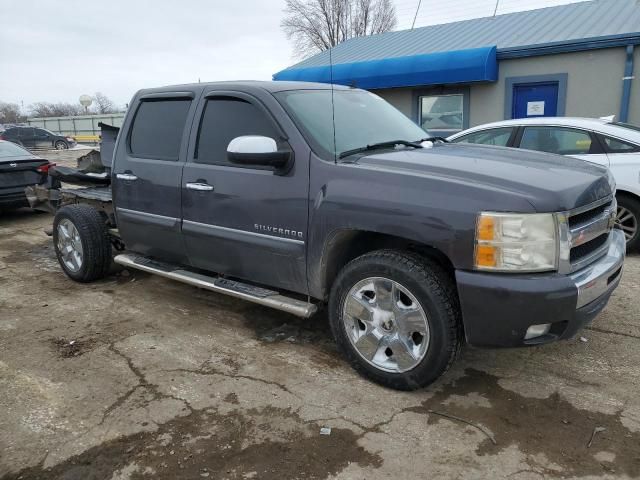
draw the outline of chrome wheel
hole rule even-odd
[[[68,148],[67,144],[61,141],[60,141],[55,144],[55,149],[58,150],[64,150],[68,149]]]
[[[634,213],[622,206],[618,205],[616,219],[616,224],[624,233],[626,241],[628,242],[634,238],[637,232],[638,228],[638,220]]]
[[[83,248],[79,233],[74,224],[69,220],[65,218],[59,222],[57,229],[57,246],[64,264],[67,269],[74,273],[78,272],[82,266],[83,258]]]
[[[428,349],[430,338],[430,332],[428,318],[421,305],[408,289],[393,280],[381,277],[370,277],[359,282],[351,288],[345,299],[342,310],[342,319],[348,338],[360,356],[373,366],[386,372],[401,373],[415,368],[424,358]]]

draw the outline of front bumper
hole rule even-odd
[[[466,338],[470,345],[493,347],[511,347],[540,344],[573,337],[581,328],[593,320],[606,305],[612,292],[620,282],[626,247],[623,232],[614,229],[610,234],[608,251],[604,256],[588,266],[570,275],[557,274],[527,274],[519,275],[456,271],[456,278],[462,311]],[[541,336],[524,340],[529,326],[551,323],[551,331]]]

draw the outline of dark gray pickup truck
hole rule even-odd
[[[64,190],[54,223],[54,244],[61,266],[69,277],[82,283],[106,276],[113,262],[309,318],[324,304],[339,348],[358,371],[381,384],[398,389],[415,389],[433,382],[451,365],[463,343],[481,346],[526,346],[569,338],[603,309],[621,277],[625,248],[624,234],[614,228],[615,184],[605,168],[574,159],[512,149],[446,143],[437,139],[425,140],[426,133],[379,97],[361,90],[320,84],[277,82],[226,82],[147,89],[135,94],[108,163],[112,185]]]

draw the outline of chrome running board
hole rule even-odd
[[[317,311],[317,305],[282,295],[275,291],[216,276],[209,276],[191,271],[183,267],[169,264],[138,255],[125,253],[115,256],[114,262],[123,266],[151,273],[197,287],[223,294],[293,314],[300,317],[309,318]]]

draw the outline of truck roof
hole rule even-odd
[[[239,81],[227,81],[185,84],[142,89],[137,94],[144,94],[168,92],[175,92],[176,90],[183,89],[193,90],[197,88],[209,88],[220,89],[224,88],[245,90],[258,89],[272,93],[290,90],[326,90],[331,89],[331,84],[310,82],[288,81],[267,81],[241,80]],[[335,90],[348,90],[352,88],[340,85],[332,85]]]

